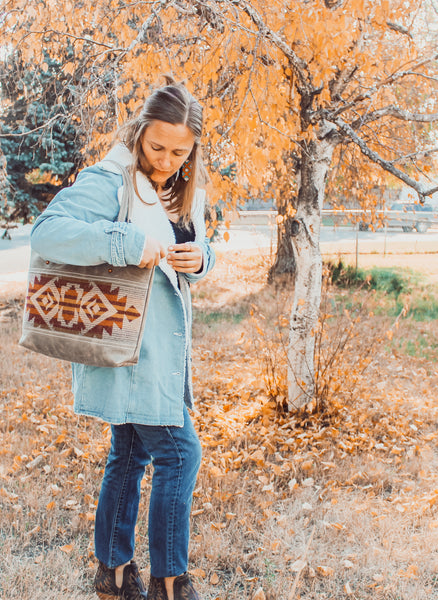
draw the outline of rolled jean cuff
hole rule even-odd
[[[110,234],[111,237],[110,242],[110,247],[111,265],[118,267],[122,267],[127,266],[124,249],[125,238],[128,232],[128,222],[115,222],[104,230],[106,234]]]

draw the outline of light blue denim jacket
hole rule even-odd
[[[190,408],[194,405],[191,381],[191,302],[189,284],[200,280],[214,265],[215,257],[205,234],[203,190],[199,190],[195,199],[192,215],[196,236],[195,241],[203,250],[203,268],[199,274],[176,274],[164,259],[156,269],[148,309],[139,362],[134,366],[111,368],[94,367],[76,364],[72,365],[75,412],[95,416],[114,424],[130,422],[151,425],[183,426],[183,411],[184,401]],[[122,189],[122,178],[112,164],[103,162],[83,170],[73,185],[60,191],[44,212],[38,217],[31,234],[31,247],[47,260],[80,265],[92,265],[107,262],[115,266],[136,265],[140,263],[146,236],[150,235],[158,240],[166,247],[175,242],[173,230],[161,205],[147,178],[139,173],[137,181],[139,192],[146,205],[137,199],[137,217],[135,210],[132,223],[114,223],[117,216]],[[132,160],[129,151],[119,144],[107,156],[126,166]]]

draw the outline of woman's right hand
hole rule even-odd
[[[151,268],[158,265],[161,259],[166,256],[166,252],[164,248],[159,241],[151,237],[147,236],[141,260],[138,266],[141,268]]]

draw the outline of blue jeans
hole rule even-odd
[[[149,507],[149,550],[152,575],[156,577],[177,576],[187,571],[192,496],[201,460],[201,446],[186,407],[184,407],[184,427],[154,426],[132,424],[112,425],[112,440],[99,498],[95,526],[95,553],[97,558],[110,568],[129,562],[134,555],[135,529],[140,498],[140,486],[146,465],[153,464],[152,488]]]

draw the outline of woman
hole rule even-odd
[[[201,448],[187,409],[193,402],[191,379],[191,316],[190,283],[198,281],[213,267],[215,258],[205,235],[204,208],[204,191],[196,187],[203,170],[200,149],[202,108],[183,86],[168,79],[165,87],[157,90],[147,99],[139,116],[123,127],[120,133],[121,140],[101,162],[82,171],[73,186],[62,190],[36,222],[31,235],[31,246],[45,259],[79,265],[89,265],[107,262],[115,266],[136,265],[143,268],[156,266],[139,361],[136,366],[109,368],[73,364],[73,386],[76,413],[96,416],[112,424],[112,439],[97,508],[95,528],[95,551],[99,564],[94,587],[100,599],[196,600],[198,596],[187,574],[190,512],[192,495],[201,458]],[[140,483],[148,463],[154,466],[149,512],[149,542],[151,577],[147,594],[134,560],[134,536],[140,496]],[[132,174],[136,194],[131,223],[115,223],[121,196],[122,179],[116,163],[129,168]]]

